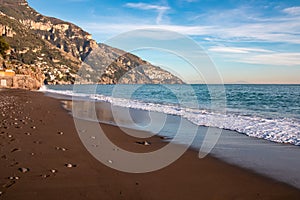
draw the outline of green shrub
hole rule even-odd
[[[5,57],[6,53],[6,51],[11,47],[9,45],[1,35],[0,40],[0,55],[1,53],[2,57]]]

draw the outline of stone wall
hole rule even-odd
[[[6,76],[1,76],[0,79],[0,88],[17,88],[24,89],[35,90],[39,89],[42,85],[43,83],[35,79],[28,75],[17,75],[12,77]]]
[[[5,76],[1,76],[0,79],[0,88],[4,88],[6,87],[10,88],[8,87],[13,87],[13,77]]]

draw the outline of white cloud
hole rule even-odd
[[[232,61],[235,62],[251,64],[267,65],[280,66],[300,66],[300,52],[296,52],[280,53],[260,48],[251,48],[235,47],[231,47],[215,46],[208,49],[210,52],[214,52],[221,53],[223,57],[228,58]]]
[[[128,6],[127,7],[140,9],[143,10],[152,10],[152,9],[160,11],[161,10],[167,10],[171,8],[167,6],[161,6],[152,4],[140,3],[128,3],[124,5]]]
[[[291,15],[300,15],[300,7],[291,7],[283,9],[283,12],[288,14]]]
[[[300,40],[299,36],[286,33],[279,34],[271,32],[277,29],[271,26],[264,29],[263,27],[256,25],[251,26],[242,28],[241,27],[222,29],[221,27],[205,26],[191,26],[169,25],[146,25],[124,24],[99,24],[95,23],[93,24],[85,24],[88,29],[93,29],[93,33],[104,33],[108,30],[110,30],[110,34],[116,35],[127,31],[139,29],[147,29],[151,28],[156,29],[160,28],[165,30],[174,31],[186,35],[208,35],[230,39],[238,37],[249,38],[250,41],[255,39],[267,41],[288,42],[300,44]],[[213,46],[208,49],[211,52],[223,53],[222,56],[229,59],[234,62],[263,65],[284,66],[295,66],[300,67],[300,52],[279,53],[274,51],[262,48],[237,47],[235,46]],[[278,30],[282,28],[277,26]],[[171,38],[168,34],[166,37]],[[144,35],[142,36],[146,37],[148,36]]]
[[[198,2],[198,0],[181,0],[186,2],[188,3],[191,3]]]
[[[266,49],[258,48],[225,47],[221,46],[217,46],[207,49],[211,52],[223,53],[222,56],[229,59],[234,62],[244,63],[251,64],[267,65],[280,66],[296,66],[300,67],[300,52],[292,52],[280,53],[272,51]]]
[[[138,29],[162,29],[166,30],[173,31],[186,35],[203,35],[210,34],[214,28],[209,26],[190,26],[170,25],[150,25],[144,24],[146,25],[140,24],[116,24],[96,23],[87,23],[83,26],[87,29],[90,30],[95,33],[102,33],[107,32],[108,29],[112,35]]]
[[[208,49],[208,50],[212,52],[225,53],[235,53],[239,54],[254,53],[270,53],[274,51],[272,51],[260,48],[250,48],[234,47],[229,47],[219,46],[215,46]]]
[[[280,53],[264,54],[249,56],[243,58],[238,61],[240,62],[254,64],[277,65],[275,66],[300,66],[300,53],[298,52],[296,53]]]
[[[143,10],[155,10],[158,14],[156,18],[156,23],[159,24],[160,24],[166,11],[170,9],[170,7],[166,6],[157,5],[153,4],[139,3],[126,3],[125,5],[126,7],[138,9]]]
[[[205,40],[213,43],[242,42],[261,42],[295,44],[300,44],[300,15],[294,15],[267,17],[263,17],[259,12],[255,13],[247,8],[235,9],[228,11],[222,12],[219,14],[215,12],[211,13],[205,13],[201,15],[201,19],[205,19],[195,23],[200,19],[196,19],[193,22],[194,25],[187,25],[183,24],[169,25],[161,24],[164,12],[170,10],[170,7],[166,6],[142,3],[128,3],[124,5],[127,7],[144,10],[152,10],[158,13],[156,20],[156,25],[150,18],[132,18],[128,19],[128,16],[118,17],[118,21],[114,18],[111,19],[99,20],[105,23],[81,23],[83,27],[93,33],[100,33],[112,36],[121,33],[137,29],[152,28],[158,28],[178,32],[185,35],[207,38]],[[213,49],[213,50],[234,52],[239,53],[246,53],[250,49],[235,49]],[[299,7],[292,7],[290,8],[285,8],[286,12],[295,13]]]
[[[284,16],[280,15],[269,17],[259,11],[254,11],[254,9],[247,7],[242,7],[223,11],[209,11],[190,19],[195,20],[194,23],[202,23],[204,18],[206,24],[212,24],[215,28],[214,32],[209,35],[215,38],[220,39],[240,41],[247,41],[254,42],[258,41],[269,42],[276,42],[293,43],[300,44],[300,11],[300,7],[295,7],[287,8],[286,12],[292,13],[295,15],[290,15]],[[297,12],[299,15],[296,15]]]
[[[256,42],[254,41],[269,42],[280,42],[287,43],[300,44],[300,18],[299,21],[294,21],[278,23],[266,23],[248,24],[244,24],[239,26],[231,27],[225,27],[216,25],[214,26],[201,26],[203,25],[196,26],[174,25],[133,24],[123,23],[114,24],[110,23],[88,23],[83,26],[92,32],[99,32],[106,33],[109,31],[112,35],[128,31],[137,29],[152,28],[158,28],[173,31],[179,32],[179,33],[191,36],[208,36],[214,38],[235,42],[245,41]]]

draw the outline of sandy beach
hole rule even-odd
[[[250,171],[226,163],[210,156],[200,160],[195,151],[189,150],[179,159],[168,167],[154,172],[139,174],[134,174],[117,171],[106,166],[92,157],[83,145],[76,131],[72,116],[64,109],[60,101],[46,96],[42,93],[22,90],[2,89],[0,93],[0,180],[0,199],[16,200],[21,199],[141,199],[243,199],[300,199],[300,190],[286,184],[278,182]],[[101,127],[109,133],[109,138],[116,144],[125,149],[136,152],[149,152],[162,147],[166,144],[158,137],[152,137],[146,140],[152,144],[147,146],[138,144],[139,139],[126,135],[117,127],[101,124]]]

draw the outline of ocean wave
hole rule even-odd
[[[41,87],[40,91],[69,96],[72,96],[73,99],[77,97],[84,97],[88,99],[110,103],[115,106],[137,109],[154,112],[158,112],[173,115],[181,116],[186,119],[197,125],[202,126],[214,127],[224,129],[235,131],[245,134],[249,136],[267,140],[279,143],[287,143],[300,146],[300,122],[298,119],[288,118],[264,118],[260,116],[252,116],[234,113],[221,113],[200,109],[194,109],[181,107],[178,105],[169,105],[153,103],[149,103],[137,100],[117,98],[98,94],[91,94],[75,93],[71,90],[52,90],[45,87]]]

